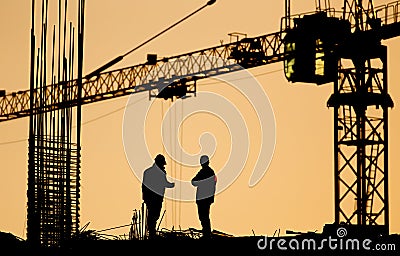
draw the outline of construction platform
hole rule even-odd
[[[80,240],[72,241],[61,248],[31,248],[26,242],[13,238],[11,234],[1,233],[0,240],[1,249],[0,255],[9,256],[29,256],[33,255],[48,256],[66,256],[109,255],[116,256],[141,254],[150,255],[219,255],[333,255],[400,255],[400,235],[396,234],[380,236],[378,233],[374,234],[366,233],[355,236],[350,232],[346,233],[319,234],[310,232],[293,235],[288,235],[276,237],[256,236],[245,236],[241,237],[227,236],[217,234],[210,239],[179,237],[162,237],[152,240]]]

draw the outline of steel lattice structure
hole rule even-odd
[[[199,79],[235,71],[239,69],[238,65],[247,68],[278,62],[284,60],[283,41],[284,32],[278,32],[254,38],[246,38],[240,41],[166,58],[159,59],[156,64],[142,64],[103,73],[88,79],[83,79],[82,86],[81,103],[86,104],[128,95],[134,93],[158,89],[163,85],[167,85],[178,79],[194,77]],[[33,109],[29,108],[30,94],[30,90],[13,93],[0,98],[0,122],[28,116],[31,110],[35,114],[78,105],[78,80],[71,80],[49,85],[33,90]],[[60,98],[55,98],[51,95],[58,95],[62,90],[66,90],[71,99],[64,101]],[[44,101],[42,105],[39,101],[42,97]]]
[[[334,92],[328,102],[328,106],[334,107],[334,145],[335,209],[335,223],[341,223],[361,225],[382,225],[388,233],[389,225],[388,154],[388,108],[392,108],[394,104],[388,92],[387,69],[387,48],[381,44],[381,40],[399,35],[399,1],[374,10],[372,0],[365,3],[361,1],[345,1],[345,11],[352,22],[353,36],[352,40],[343,45],[340,55],[339,78],[334,85]],[[382,26],[381,22],[385,25],[390,23],[395,25],[396,27],[379,30]],[[383,19],[378,14],[384,14]]]
[[[387,92],[387,79],[385,75],[387,71],[386,47],[382,46],[380,54],[376,59],[380,65],[376,67],[371,66],[373,60],[369,59],[360,60],[358,67],[340,67],[340,78],[335,87],[335,92],[329,100],[328,105],[334,107],[335,117],[335,183],[336,191],[335,196],[336,208],[336,219],[338,223],[342,221],[351,224],[388,224],[388,159],[388,108],[393,106],[393,102]]]

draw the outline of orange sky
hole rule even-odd
[[[235,235],[251,235],[253,229],[256,234],[272,235],[279,228],[282,234],[287,229],[301,231],[322,231],[323,225],[334,221],[333,180],[333,111],[325,106],[332,91],[332,85],[288,84],[282,72],[283,62],[249,70],[254,74],[269,98],[275,115],[277,137],[274,156],[265,177],[255,187],[249,188],[248,182],[258,149],[257,128],[250,120],[248,126],[251,132],[249,158],[245,168],[235,183],[218,195],[211,211],[212,224],[215,229]],[[81,226],[90,222],[89,228],[98,230],[130,223],[133,209],[141,208],[140,182],[133,174],[125,156],[122,138],[123,111],[114,111],[126,105],[128,97],[83,106]],[[88,0],[86,6],[85,63],[84,72],[88,73],[117,56],[126,52],[205,3],[199,0],[138,1],[120,0],[114,1]],[[248,0],[244,2],[239,0],[218,0],[215,5],[206,9],[128,57],[115,68],[132,65],[144,62],[147,53],[156,53],[160,56],[171,56],[216,45],[222,40],[229,42],[228,32],[242,32],[251,37],[278,31],[283,10],[283,1]],[[28,122],[28,118],[0,123],[0,230],[25,238],[26,232],[27,148]],[[29,56],[30,0],[18,1],[1,1],[0,8],[1,57],[0,62],[0,88],[12,91],[28,89],[29,75]],[[400,179],[400,162],[396,156],[400,149],[399,134],[395,132],[400,130],[400,111],[397,105],[400,94],[400,39],[392,39],[384,42],[389,48],[389,90],[396,107],[389,112],[389,154],[390,228],[392,233],[399,233],[400,189],[396,182]],[[199,139],[203,132],[208,131],[214,135],[217,143],[215,157],[211,164],[217,171],[225,164],[229,142],[229,133],[222,121],[210,115],[190,119],[183,125],[184,149],[194,154],[200,150]],[[194,202],[185,202],[180,205],[181,212],[168,200],[166,218],[161,226],[180,225],[183,230],[189,227],[200,228]],[[249,121],[254,114],[236,93],[215,79],[207,79],[199,83],[199,90],[220,94],[236,103],[238,108]],[[157,114],[163,104],[165,110],[169,103],[155,102],[152,118],[147,120],[150,126],[158,127],[161,119]],[[305,4],[293,3],[293,14],[314,10],[314,0]],[[181,174],[186,180],[194,176],[197,169],[184,167]],[[155,155],[161,148],[160,142],[151,142],[149,148]],[[129,229],[118,229],[110,234],[126,234]],[[166,171],[172,174],[172,165],[170,161]],[[106,117],[91,121],[114,110]],[[20,142],[7,144],[3,142],[25,140]],[[376,5],[387,1],[375,1]]]

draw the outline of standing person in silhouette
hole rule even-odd
[[[217,180],[214,170],[209,166],[209,158],[206,154],[200,157],[200,163],[202,167],[196,175],[191,182],[193,186],[197,187],[196,197],[196,201],[198,212],[199,219],[201,223],[202,227],[203,238],[210,238],[211,236],[210,210],[211,203],[214,203],[214,196],[216,188],[216,184]]]
[[[159,219],[165,192],[165,188],[173,188],[175,184],[168,181],[166,177],[166,173],[165,169],[166,161],[164,155],[158,154],[153,161],[155,161],[153,165],[144,171],[143,179],[142,184],[142,197],[147,208],[148,213],[147,218],[147,224],[148,234],[150,239],[155,238],[156,234],[156,224]]]

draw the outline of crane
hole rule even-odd
[[[72,72],[59,72],[58,80],[46,85],[43,81],[34,83],[35,74],[31,73],[31,89],[8,94],[0,91],[0,122],[26,117],[30,117],[30,156],[28,180],[28,238],[47,239],[55,234],[63,238],[79,227],[79,180],[80,150],[79,133],[77,144],[71,141],[72,108],[77,106],[79,123],[79,109],[83,105],[138,93],[148,92],[150,97],[169,99],[196,92],[196,82],[201,79],[237,71],[242,67],[247,69],[283,61],[287,81],[319,84],[334,83],[334,91],[327,104],[334,109],[335,193],[335,224],[382,225],[385,230],[389,227],[388,190],[388,152],[387,141],[388,108],[394,107],[387,88],[387,52],[381,41],[400,36],[400,24],[399,1],[375,8],[372,1],[345,0],[343,11],[337,11],[331,8],[317,8],[316,12],[294,16],[290,15],[290,2],[286,1],[286,16],[282,19],[280,31],[251,38],[247,37],[230,43],[173,56],[160,58],[154,55],[148,55],[147,62],[129,67],[110,71],[94,72],[87,76],[82,76],[82,66],[78,67],[78,78],[74,80]],[[67,226],[66,231],[52,230],[40,215],[53,205],[68,217],[60,219],[59,230]],[[79,40],[83,40],[84,1],[80,1]],[[51,189],[61,191],[58,197],[48,198],[48,205],[41,201]],[[45,181],[44,191],[37,190],[35,186],[40,178]],[[382,110],[371,118],[368,112],[371,107]],[[67,56],[62,56],[60,66],[68,67]],[[348,207],[348,200],[356,200],[356,207]],[[58,168],[64,171],[60,174],[51,173]],[[59,213],[49,213],[47,221]],[[59,166],[49,166],[50,161],[57,162]],[[373,60],[378,60],[380,66],[375,67]],[[66,180],[68,185],[61,185],[60,180]],[[33,51],[31,60],[34,67],[35,61]],[[37,235],[41,232],[48,232],[43,237]],[[42,170],[47,170],[48,176],[43,175]],[[41,76],[37,72],[36,79]],[[349,65],[345,60],[351,60]]]

